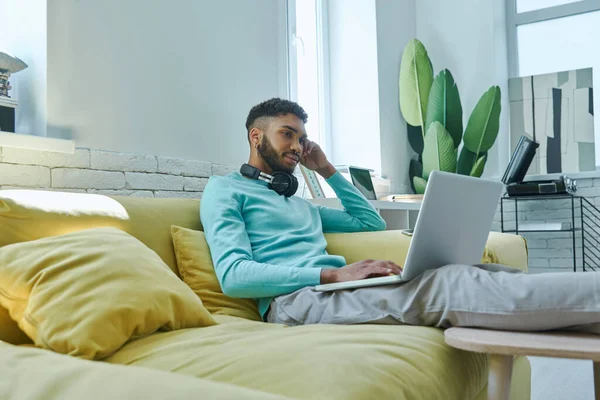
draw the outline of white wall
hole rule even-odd
[[[382,175],[392,181],[391,191],[398,193],[411,191],[408,176],[409,161],[413,154],[407,140],[406,125],[398,106],[398,77],[402,52],[407,42],[416,37],[426,45],[436,74],[443,68],[450,69],[458,83],[463,105],[465,127],[471,112],[482,94],[492,85],[500,85],[502,92],[501,132],[486,166],[485,176],[499,175],[508,161],[508,122],[506,32],[504,0],[479,1],[475,0],[457,0],[460,4],[438,0],[402,0],[350,1],[332,0],[329,4],[333,159],[335,163],[362,165],[381,171]]]
[[[501,175],[506,167],[509,155],[508,144],[509,115],[508,98],[508,72],[506,34],[505,0],[456,0],[452,1],[440,0],[418,0],[416,4],[417,38],[424,43],[433,65],[435,75],[443,68],[449,69],[457,82],[462,102],[464,124],[465,128],[469,116],[482,94],[492,85],[500,85],[502,100],[501,123],[499,136],[486,164],[484,176],[492,176]]]
[[[10,81],[13,88],[9,95],[20,103],[15,112],[16,121],[15,132],[46,137],[46,121],[47,117],[46,90],[46,0],[0,0],[0,51],[5,51],[21,59],[27,64],[28,68],[11,76]]]
[[[371,168],[381,172],[378,78],[377,61],[377,36],[375,0],[330,0],[328,12],[329,20],[330,80],[332,145],[332,161],[336,164],[348,164]]]
[[[382,175],[391,180],[391,193],[406,193],[411,192],[408,174],[409,160],[414,153],[407,140],[406,123],[400,112],[399,103],[399,90],[398,81],[401,57],[404,45],[416,36],[416,0],[400,0],[396,1],[384,0],[377,0],[377,45],[378,67],[379,109],[381,140],[381,151]]]
[[[237,164],[248,160],[248,147],[244,124],[248,111],[254,104],[284,92],[281,63],[286,58],[281,35],[285,33],[285,15],[280,2],[269,0],[240,1],[236,0],[180,0],[173,2],[154,0],[48,0],[48,136],[73,139],[79,147],[196,159],[227,164]]]
[[[391,192],[410,192],[408,173],[410,159],[414,153],[408,143],[405,123],[398,105],[398,77],[402,52],[407,42],[413,38],[421,40],[428,50],[436,75],[442,68],[449,68],[458,83],[463,107],[464,125],[481,95],[492,85],[499,85],[502,92],[502,108],[500,134],[486,164],[484,176],[495,176],[502,173],[508,160],[508,71],[506,41],[506,21],[504,0],[458,0],[450,2],[443,0],[353,0],[349,1],[331,0],[329,4],[333,159],[337,163],[363,165],[381,171],[382,175],[392,181]]]

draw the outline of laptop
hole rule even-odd
[[[437,171],[433,171],[430,175],[423,198],[421,208],[417,217],[411,241],[402,273],[398,275],[319,285],[314,288],[318,291],[329,291],[392,284],[411,280],[428,270],[439,268],[451,264],[464,264],[471,265],[480,263],[484,252],[488,237],[504,186],[502,182],[452,173]]]
[[[350,174],[353,185],[369,200],[377,200],[377,197],[372,180],[370,170],[368,169],[358,167],[350,166],[348,169]]]

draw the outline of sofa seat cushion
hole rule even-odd
[[[227,400],[280,400],[291,399],[251,390],[227,384],[159,371],[140,368],[113,365],[105,363],[80,359],[46,350],[0,343],[0,381],[0,399],[31,400],[130,400],[134,399],[155,400],[183,400],[196,399]]]
[[[486,385],[488,360],[485,355],[467,352],[449,347],[444,343],[443,331],[435,328],[406,326],[366,325],[349,326],[315,325],[294,327],[241,320],[230,316],[225,323],[210,327],[156,334],[130,342],[104,361],[112,363],[140,366],[204,378],[300,399],[313,399],[318,398],[351,400],[356,399],[473,399]]]

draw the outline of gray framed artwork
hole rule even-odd
[[[510,127],[510,148],[511,154],[522,134],[541,144],[526,175],[564,174],[596,171],[592,68],[581,69],[509,79]]]

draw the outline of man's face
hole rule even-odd
[[[277,117],[269,118],[268,127],[264,132],[258,146],[257,151],[260,156],[264,161],[273,171],[283,171],[291,174],[300,160],[303,150],[304,145],[307,139],[304,124],[301,119],[292,114],[285,114],[287,115]]]

